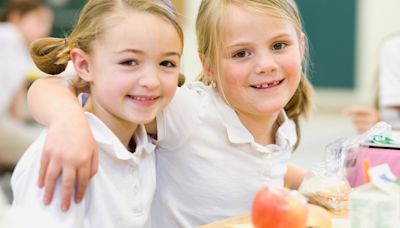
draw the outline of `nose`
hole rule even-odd
[[[154,89],[159,87],[160,85],[160,74],[158,66],[148,66],[139,79],[138,83],[139,85],[148,89]]]
[[[273,53],[260,53],[257,59],[255,70],[256,74],[270,74],[275,71],[277,70],[277,63],[275,57]]]

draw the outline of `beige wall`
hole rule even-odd
[[[387,35],[400,31],[400,0],[358,0],[356,33],[355,76],[355,88],[351,90],[326,89],[318,90],[316,100],[317,108],[325,110],[340,110],[349,106],[357,105],[364,106],[373,106],[376,93],[374,89],[377,88],[375,75],[377,67],[378,61],[379,48],[382,41]]]
[[[195,30],[195,22],[198,10],[201,0],[184,0],[188,2],[185,5],[185,21],[184,25],[185,39],[185,45],[183,57],[182,62],[182,72],[185,74],[187,81],[192,81],[198,76],[201,71],[201,65],[197,53],[196,37]]]
[[[362,102],[369,103],[368,101],[370,96],[370,88],[375,86],[374,74],[378,61],[379,48],[382,41],[385,37],[396,32],[400,32],[400,0],[359,0],[358,17],[358,35],[357,42],[358,46],[357,57],[357,67],[356,82],[358,95]]]

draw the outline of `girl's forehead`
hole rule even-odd
[[[228,4],[225,11],[223,16],[222,17],[222,21],[226,21],[225,19],[231,18],[232,17],[236,17],[239,15],[244,15],[261,16],[265,16],[274,17],[282,19],[286,19],[290,20],[282,9],[274,8],[270,8],[264,7],[264,8],[252,6],[250,6],[243,4]]]
[[[220,22],[219,29],[223,31],[228,29],[232,29],[236,30],[238,29],[245,30],[249,28],[255,28],[259,26],[264,26],[268,25],[268,27],[264,27],[263,30],[271,30],[278,29],[282,27],[295,27],[295,26],[292,20],[280,14],[275,13],[267,11],[257,11],[252,8],[247,7],[243,8],[238,7],[234,6],[227,10],[225,15]]]
[[[145,31],[157,27],[163,27],[167,24],[173,26],[172,23],[165,19],[160,15],[153,13],[131,9],[127,9],[117,12],[115,12],[109,15],[104,17],[102,21],[102,26],[105,30],[109,30],[115,28],[120,28],[127,31]]]
[[[106,25],[102,28],[103,30],[97,40],[99,43],[112,49],[116,49],[121,50],[129,48],[145,50],[152,50],[156,49],[163,50],[166,48],[172,48],[175,52],[179,51],[182,47],[180,38],[174,26],[170,22],[159,16],[150,13],[140,14],[135,13],[133,14],[116,16],[105,20]]]
[[[221,34],[222,38],[226,38],[227,35],[240,34],[246,31],[251,32],[255,29],[267,32],[277,32],[280,30],[290,30],[290,32],[294,32],[299,35],[299,29],[295,22],[290,18],[283,13],[273,9],[262,9],[246,6],[235,5],[231,4],[227,9],[221,19],[217,29]]]

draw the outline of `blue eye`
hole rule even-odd
[[[127,66],[130,66],[137,65],[137,62],[134,60],[126,60],[119,63],[119,64]]]
[[[241,51],[240,51],[234,54],[233,57],[234,58],[243,58],[249,56],[251,53],[249,51],[243,50]]]
[[[280,50],[286,47],[287,45],[288,44],[281,42],[279,42],[274,44],[273,43],[272,50],[276,51],[274,50]]]
[[[163,61],[159,64],[162,66],[169,67],[167,68],[172,68],[176,67],[176,64],[171,61]]]

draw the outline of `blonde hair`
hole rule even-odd
[[[46,73],[55,75],[64,71],[70,58],[69,53],[74,48],[78,48],[89,54],[92,50],[91,43],[102,37],[107,25],[106,20],[110,20],[111,17],[117,15],[127,9],[150,13],[158,16],[170,22],[175,28],[183,45],[183,32],[178,22],[178,18],[176,10],[172,3],[168,0],[89,0],[81,12],[79,19],[73,31],[65,39],[61,38],[44,38],[33,42],[30,49],[31,55],[35,63],[39,69]],[[78,79],[74,83],[75,88],[85,88],[87,84]]]
[[[202,56],[204,64],[219,77],[221,71],[220,66],[222,56],[223,38],[223,31],[222,26],[227,7],[229,5],[235,5],[250,8],[262,13],[266,13],[270,15],[289,20],[294,26],[300,38],[303,30],[302,23],[296,3],[292,0],[202,0],[196,22],[196,28],[198,47],[198,53]],[[313,92],[311,84],[306,75],[308,63],[308,47],[307,40],[305,37],[305,56],[302,63],[302,73],[299,85],[290,101],[284,108],[287,114],[288,118],[292,119],[296,124],[296,131],[298,138],[294,148],[297,148],[300,138],[300,131],[299,118],[303,116],[307,117],[310,111]],[[208,85],[211,83],[210,78],[202,72],[198,79]]]

